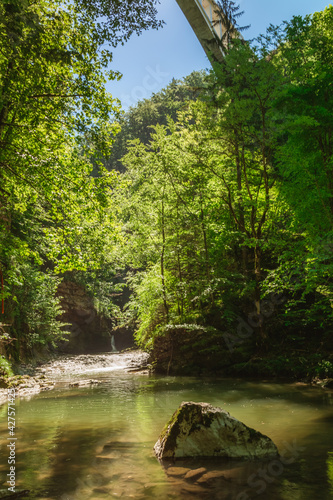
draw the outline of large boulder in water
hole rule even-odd
[[[222,409],[206,403],[183,402],[166,425],[154,447],[155,454],[160,459],[192,457],[223,457],[247,459],[264,458],[270,458],[278,455],[277,447],[270,438],[247,426]]]

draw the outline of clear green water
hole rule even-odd
[[[140,499],[206,499],[245,500],[256,497],[271,500],[323,500],[333,498],[333,399],[331,393],[320,388],[297,385],[224,379],[220,380],[196,378],[165,377],[131,374],[116,370],[93,375],[102,380],[102,385],[85,388],[69,388],[65,382],[55,390],[42,393],[27,400],[17,400],[16,407],[17,428],[16,433],[16,486],[31,491],[30,498],[70,500],[87,500],[107,498]],[[248,425],[271,437],[284,457],[283,461],[249,462],[201,460],[162,464],[155,459],[152,448],[166,422],[182,401],[204,401],[223,408]],[[1,421],[0,428],[0,489],[7,489],[8,457],[7,405],[0,408]],[[195,477],[185,479],[186,472],[202,468]]]

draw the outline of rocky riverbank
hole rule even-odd
[[[111,353],[79,355],[63,355],[48,361],[38,366],[28,365],[22,365],[19,367],[20,375],[16,375],[12,377],[0,377],[0,404],[4,404],[7,400],[7,389],[15,388],[16,395],[20,397],[29,397],[44,391],[53,389],[58,382],[67,383],[69,387],[73,387],[95,385],[100,382],[95,378],[101,373],[119,371],[124,371],[134,373],[148,373],[148,354],[142,351],[126,351],[122,353]]]
[[[0,383],[0,404],[4,404],[7,400],[7,395],[8,389],[15,389],[15,394],[20,397],[29,397],[36,394],[40,393],[42,391],[50,390],[54,388],[56,382],[47,379],[45,375],[40,374],[35,376],[25,375],[18,375],[11,377],[5,378],[1,376]]]
[[[305,345],[303,350],[296,349],[289,343],[282,344],[273,341],[260,349],[254,342],[252,338],[245,340],[238,344],[232,344],[228,335],[217,331],[208,333],[199,328],[194,330],[178,329],[169,329],[164,335],[156,336],[150,350],[149,362],[156,373],[171,375],[215,375],[226,377],[279,379],[289,381],[301,381],[307,383],[319,384],[330,388],[333,378],[333,349],[329,346]]]

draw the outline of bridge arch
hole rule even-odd
[[[224,28],[220,18],[217,12],[219,8],[213,0],[176,0],[179,6],[183,12],[192,28],[208,57],[211,53],[217,61],[222,61],[223,57],[223,53],[221,48],[218,44],[216,38],[222,39]]]

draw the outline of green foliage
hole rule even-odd
[[[121,129],[120,133],[116,136],[112,149],[110,158],[104,163],[109,170],[114,169],[123,173],[125,168],[121,160],[128,151],[128,142],[132,140],[138,139],[144,144],[148,144],[152,136],[154,126],[158,125],[167,125],[169,117],[176,121],[179,112],[187,108],[190,103],[197,99],[209,99],[210,94],[206,82],[206,72],[202,71],[200,72],[196,71],[181,80],[177,80],[173,79],[169,85],[164,89],[152,95],[151,99],[145,99],[139,102],[136,106],[129,109],[120,120]]]
[[[146,144],[133,140],[123,161],[126,168],[127,191],[120,201],[126,221],[127,247],[133,252],[131,265],[146,268],[149,276],[152,269],[155,277],[153,286],[145,279],[140,293],[136,294],[140,310],[143,299],[144,320],[141,324],[139,336],[149,335],[163,323],[197,323],[202,325],[219,317],[218,326],[229,321],[233,314],[233,306],[240,289],[255,290],[256,296],[252,298],[260,301],[261,257],[273,219],[269,217],[273,208],[277,207],[271,156],[271,149],[275,139],[269,133],[273,126],[270,114],[276,81],[272,78],[272,69],[260,61],[255,65],[248,65],[248,59],[253,52],[247,45],[239,44],[226,58],[222,74],[212,78],[215,87],[224,88],[223,92],[218,90],[214,103],[198,101],[189,105],[187,110],[178,113],[177,122],[169,118],[166,126],[158,125],[152,129],[151,140]],[[266,101],[265,109],[261,105],[262,99]],[[151,303],[147,305],[151,293]]]
[[[109,67],[112,57],[111,48],[125,41],[133,33],[139,34],[149,26],[156,28],[161,24],[156,20],[155,1],[139,2],[106,2],[102,0],[51,0],[7,0],[0,3],[0,267],[6,285],[0,296],[6,300],[5,319],[11,326],[11,336],[17,339],[16,349],[54,342],[63,336],[62,325],[58,322],[59,300],[55,295],[59,281],[55,275],[68,271],[94,269],[105,263],[105,256],[112,251],[117,235],[116,210],[111,201],[111,193],[117,184],[117,176],[103,169],[100,160],[109,150],[119,126],[114,120],[120,114],[120,103],[105,91],[105,81],[119,78],[120,74]]]
[[[288,299],[284,312],[284,321],[287,326],[300,324],[305,328],[310,326],[316,330],[331,330],[333,326],[333,312],[332,308],[333,292],[332,283],[333,261],[332,256],[333,198],[332,116],[332,68],[333,40],[332,36],[333,20],[333,10],[331,6],[306,18],[294,17],[289,23],[285,23],[279,35],[280,44],[273,59],[274,65],[283,75],[283,84],[277,96],[275,106],[277,119],[280,123],[280,138],[274,152],[275,164],[278,171],[278,182],[279,194],[290,207],[290,214],[286,222],[285,234],[279,245],[279,265],[268,274],[267,283],[270,290],[274,288],[285,294]]]
[[[216,37],[219,44],[224,54],[228,53],[232,45],[233,40],[239,38],[241,33],[249,28],[251,26],[239,26],[238,21],[239,17],[243,16],[244,11],[240,11],[240,6],[236,4],[233,0],[217,0],[215,13],[219,20],[215,22],[221,22],[223,27],[223,34],[221,39]]]
[[[279,28],[272,27],[252,45],[236,38],[230,39],[223,63],[214,65],[214,72],[204,78],[201,85],[205,90],[205,97],[179,107],[173,87],[167,88],[169,117],[161,116],[157,104],[159,95],[143,102],[128,114],[124,123],[124,139],[131,139],[116,149],[116,154],[127,149],[122,165],[124,184],[116,195],[123,224],[123,257],[131,269],[141,269],[131,281],[133,294],[130,309],[138,321],[137,338],[142,345],[151,345],[158,336],[166,334],[171,325],[194,325],[199,328],[215,327],[218,332],[236,328],[240,317],[253,317],[253,345],[268,345],[278,324],[284,329],[282,337],[294,345],[310,341],[312,331],[328,339],[333,320],[331,218],[331,101],[332,7],[305,19],[297,18]],[[266,371],[280,373],[284,367],[290,374],[303,373],[306,362],[301,357],[290,359],[283,356]],[[282,298],[272,317],[267,318],[261,299],[278,294]],[[200,350],[211,349],[208,338],[203,336]],[[232,1],[229,15],[238,15],[238,10]],[[314,363],[310,373],[316,373]]]
[[[57,318],[61,314],[60,299],[57,295],[57,289],[61,280],[49,272],[45,273],[26,263],[15,270],[15,277],[12,278],[15,283],[13,291],[15,294],[12,298],[14,304],[12,314],[17,321],[15,323],[15,336],[19,339],[23,337],[25,345],[30,349],[37,345],[46,345],[50,343],[55,346],[57,341],[66,339],[66,335],[65,324],[61,323]]]
[[[284,118],[284,128],[289,138],[277,149],[276,154],[280,172],[283,178],[282,191],[296,212],[300,223],[307,226],[309,232],[319,234],[332,229],[333,219],[333,186],[332,149],[331,150],[333,116],[332,112],[333,94],[331,89],[333,57],[333,39],[332,35],[333,21],[332,6],[305,18],[296,17],[286,24],[284,30],[286,39],[279,50],[277,64],[282,66],[286,70],[284,74],[284,84],[277,101],[278,109]]]
[[[85,12],[88,17],[97,21],[95,25],[95,37],[99,37],[102,40],[106,40],[113,46],[127,41],[133,33],[140,35],[142,31],[151,28],[156,29],[162,26],[163,22],[156,19],[157,14],[156,5],[159,0],[137,0],[134,2],[131,0],[112,0],[111,2],[108,0],[74,0],[77,7],[80,12]]]
[[[163,298],[163,288],[159,266],[155,265],[144,273],[138,273],[128,281],[130,287],[133,293],[132,298],[128,304],[127,309],[131,318],[135,318],[139,326],[135,336],[137,344],[148,349],[154,336],[159,334],[162,326],[164,325],[166,319]]]
[[[250,360],[233,365],[229,372],[235,374],[240,374],[245,373],[251,376],[257,376],[262,377],[267,376],[272,377],[290,377],[296,379],[300,379],[311,380],[318,377],[324,378],[333,376],[333,366],[331,362],[321,359],[323,355],[317,354],[307,354],[303,357],[289,351],[289,354],[282,354],[275,353],[266,358],[256,357]]]
[[[10,362],[4,357],[5,356],[0,355],[0,377],[5,377],[5,378],[13,376],[13,373]]]
[[[318,345],[329,341],[333,325],[332,239],[333,229],[332,91],[333,7],[304,18],[297,17],[277,28],[272,27],[252,45],[239,37],[239,7],[232,1],[217,2],[223,9],[224,37],[221,41],[225,57],[210,74],[195,72],[181,81],[173,80],[169,86],[121,116],[118,102],[105,92],[105,80],[120,77],[110,66],[112,47],[149,26],[157,28],[155,0],[144,2],[93,0],[42,0],[37,2],[9,0],[0,4],[0,190],[0,265],[5,284],[0,296],[6,300],[6,320],[12,324],[12,337],[27,348],[56,342],[65,333],[57,318],[61,312],[56,292],[62,274],[68,273],[86,285],[102,318],[112,319],[115,327],[123,321],[136,322],[138,344],[150,348],[156,339],[183,336],[200,355],[219,356],[223,332],[236,330],[239,318],[255,318],[251,342],[234,350],[239,370],[248,369],[262,373],[329,376],[332,372],[331,360],[318,351],[307,368],[307,356],[279,354],[272,359],[247,361],[251,349],[269,345],[278,326],[283,329],[282,344],[298,347],[318,334]],[[283,298],[271,319],[265,315],[262,299],[278,293]],[[125,312],[116,297],[125,284],[124,274],[133,295]]]
[[[110,320],[114,327],[118,326],[123,321],[122,302],[122,293],[126,284],[122,273],[114,270],[111,266],[111,262],[109,262],[99,269],[84,271],[77,271],[65,274],[69,281],[73,281],[78,284],[82,285],[85,289],[86,293],[92,297],[94,302],[94,307],[100,317]],[[121,298],[121,303],[118,304],[117,298]]]
[[[321,360],[315,369],[316,375],[322,378],[329,377],[333,377],[333,364],[331,361],[325,360]]]

